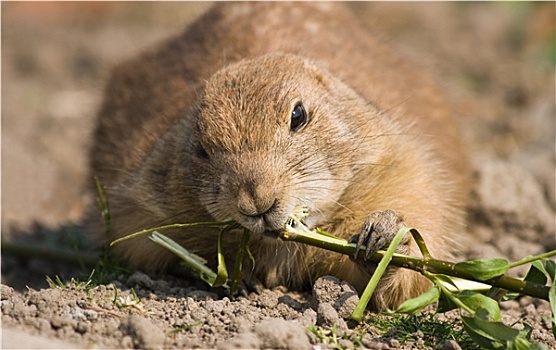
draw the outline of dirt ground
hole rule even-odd
[[[207,7],[208,3],[54,3],[2,2],[2,254],[1,297],[3,348],[247,348],[327,348],[303,326],[317,323],[326,326],[336,323],[351,332],[342,317],[356,298],[350,286],[329,279],[319,280],[312,295],[281,290],[265,290],[232,300],[219,290],[210,291],[201,284],[169,276],[148,276],[139,272],[116,278],[112,284],[95,287],[88,292],[79,287],[48,288],[45,276],[82,277],[92,269],[26,252],[8,251],[9,243],[31,243],[50,248],[87,246],[87,240],[80,235],[79,221],[87,204],[92,200],[85,195],[86,173],[85,153],[104,82],[112,65],[181,30]],[[412,59],[427,67],[439,77],[461,113],[462,125],[475,169],[474,197],[468,209],[468,234],[458,238],[461,258],[502,257],[512,260],[556,249],[555,209],[556,205],[555,3],[465,3],[350,3],[364,24]],[[502,304],[505,322],[528,323],[534,328],[532,339],[556,349],[556,342],[550,332],[548,304],[530,297]],[[425,348],[417,333],[413,342],[402,345],[393,337],[369,333],[361,340],[364,347],[376,349]],[[347,301],[332,311],[322,294]],[[341,346],[353,348],[355,343],[345,338]],[[452,343],[440,344],[439,348],[458,348]],[[516,269],[513,273],[522,277],[526,269]]]

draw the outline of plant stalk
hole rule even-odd
[[[426,271],[438,274],[444,274],[469,280],[487,284],[496,287],[546,300],[548,301],[549,287],[505,276],[500,276],[484,281],[477,280],[470,274],[464,270],[456,267],[456,263],[452,262],[434,259],[425,259],[398,254],[394,254],[390,263],[391,265],[410,269],[423,273]],[[345,240],[327,235],[323,235],[313,232],[309,232],[294,229],[280,233],[280,238],[287,241],[293,241],[309,245],[347,255],[354,256],[356,249],[356,245]],[[385,253],[382,249],[366,260],[377,263],[380,262]],[[556,256],[556,250],[542,255],[545,257]],[[364,255],[359,252],[358,257]]]

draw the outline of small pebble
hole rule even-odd
[[[123,321],[121,326],[124,333],[132,336],[134,345],[138,348],[145,349],[164,349],[164,344],[165,336],[161,329],[156,326],[147,318],[137,315],[132,315]]]
[[[311,347],[305,328],[297,322],[293,321],[288,321],[281,319],[268,319],[263,321],[255,326],[255,333],[261,341],[264,348],[276,348],[299,349],[307,349]]]
[[[331,326],[338,323],[339,317],[338,313],[330,303],[321,303],[318,305],[317,316],[317,325],[324,326]]]

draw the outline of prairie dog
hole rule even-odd
[[[234,220],[253,232],[250,244],[256,263],[252,273],[268,287],[283,285],[293,288],[309,286],[317,274],[332,274],[353,284],[361,292],[373,267],[330,252],[277,239],[274,231],[284,226],[295,207],[302,205],[310,209],[305,224],[348,238],[362,231],[364,223],[383,228],[368,233],[366,242],[383,245],[402,222],[421,231],[433,255],[444,258],[452,246],[448,236],[462,224],[462,209],[467,189],[466,161],[454,116],[440,88],[426,73],[406,62],[389,47],[361,28],[354,16],[340,4],[258,2],[216,4],[183,33],[116,67],[106,89],[90,153],[91,176],[99,176],[110,197],[112,223],[110,240],[142,229],[170,223]],[[372,301],[374,308],[392,307],[426,289],[429,283],[415,272],[393,268],[383,279]],[[147,270],[160,270],[178,262],[173,254],[142,236],[114,246],[113,252],[132,267]],[[191,251],[215,262],[217,230],[192,229],[166,233]],[[232,261],[241,235],[231,234],[226,236],[227,259]],[[410,254],[420,254],[411,238],[400,250]],[[91,210],[91,220],[98,221],[98,212]]]

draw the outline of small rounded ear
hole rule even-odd
[[[312,77],[323,87],[327,89],[331,82],[330,75],[328,68],[323,63],[311,60],[312,59],[305,59],[304,64],[305,68],[310,72]]]

